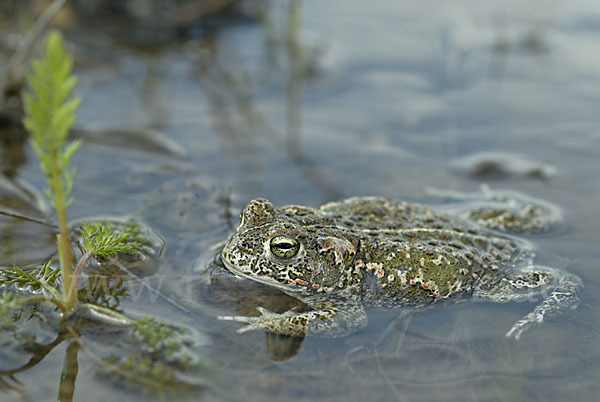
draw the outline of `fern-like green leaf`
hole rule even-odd
[[[27,271],[23,270],[17,266],[13,266],[12,269],[0,269],[0,285],[7,285],[14,284],[23,287],[30,287],[34,290],[42,288],[55,297],[58,293],[57,289],[59,285],[57,281],[61,273],[60,268],[51,268],[51,261],[49,261],[38,269],[31,271]]]
[[[64,168],[65,170],[71,158],[75,151],[77,151],[82,144],[81,140],[76,140],[72,142],[65,148],[62,158],[63,169]]]
[[[96,256],[112,256],[118,253],[125,253],[134,254],[139,252],[141,246],[140,242],[136,240],[137,231],[135,227],[129,226],[125,229],[117,232],[109,222],[94,222],[92,223],[85,223],[81,225],[80,232],[84,242],[84,249],[92,254]]]

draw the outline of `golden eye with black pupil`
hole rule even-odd
[[[270,244],[270,249],[273,254],[278,257],[282,259],[289,259],[293,257],[298,253],[300,246],[299,242],[296,239],[285,236],[276,236],[271,239]]]

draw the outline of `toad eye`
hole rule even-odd
[[[270,249],[273,254],[278,257],[282,259],[289,259],[293,257],[298,253],[300,246],[299,242],[296,239],[285,236],[276,236],[271,239],[270,244]]]

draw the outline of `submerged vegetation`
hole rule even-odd
[[[110,376],[118,376],[118,380],[125,386],[136,387],[140,385],[152,388],[161,393],[172,391],[189,391],[198,387],[199,383],[188,383],[178,380],[177,370],[188,371],[198,367],[198,363],[191,350],[193,343],[188,334],[183,330],[166,325],[149,317],[144,317],[134,323],[131,338],[141,346],[124,358],[112,357],[106,358],[103,362]]]
[[[23,304],[22,299],[16,295],[12,293],[7,292],[0,295],[0,329],[11,327],[13,320],[20,310]]]

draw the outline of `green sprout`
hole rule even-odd
[[[75,170],[66,168],[72,156],[81,144],[79,140],[66,144],[67,135],[76,118],[76,110],[80,102],[79,98],[68,98],[77,80],[71,73],[73,63],[71,57],[67,54],[61,34],[56,31],[48,33],[44,48],[44,55],[42,59],[34,60],[32,64],[33,72],[26,77],[31,90],[24,95],[25,116],[24,125],[31,135],[31,144],[40,162],[41,168],[46,176],[49,189],[47,193],[56,212],[60,232],[57,236],[58,250],[63,282],[63,299],[65,308],[70,311],[74,308],[77,302],[75,287],[73,283],[73,255],[66,212],[66,208],[72,200],[68,198],[72,185],[72,180]]]

